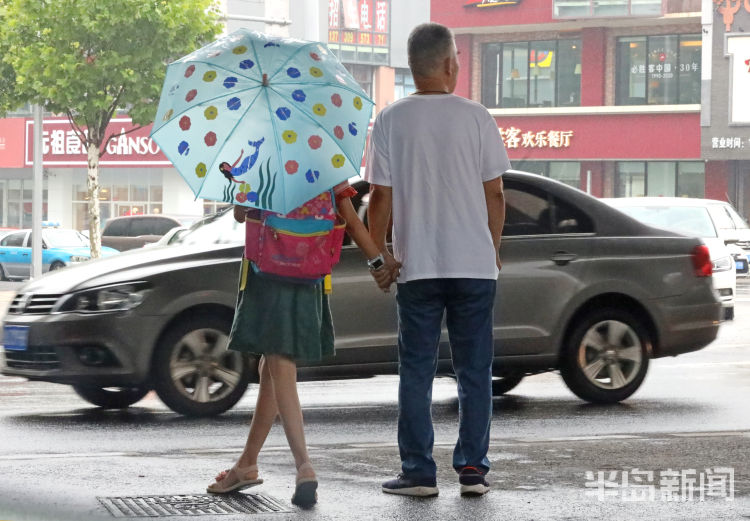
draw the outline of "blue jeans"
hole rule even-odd
[[[459,437],[453,455],[453,466],[458,471],[466,466],[473,466],[485,472],[489,471],[489,461],[487,457],[492,409],[493,309],[496,290],[496,280],[463,278],[459,279],[423,279],[397,284],[399,328],[398,342],[400,367],[398,438],[403,473],[410,478],[436,477],[436,465],[432,456],[434,434],[431,414],[432,386],[437,367],[442,318],[445,311],[454,370],[458,381],[459,419]]]

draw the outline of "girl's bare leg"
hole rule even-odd
[[[303,417],[297,391],[297,372],[295,362],[287,357],[276,355],[265,355],[266,362],[273,384],[273,391],[277,408],[297,469],[304,463],[309,463],[309,457],[307,449],[304,431]],[[300,477],[314,477],[316,472],[308,465],[298,473]]]
[[[274,393],[273,382],[265,356],[260,359],[259,368],[260,381],[258,395],[247,441],[242,454],[238,462],[238,467],[245,468],[252,465],[257,465],[258,455],[267,437],[278,414],[278,410]],[[246,478],[252,479],[258,477],[251,472]]]

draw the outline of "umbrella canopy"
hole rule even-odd
[[[346,179],[358,175],[373,103],[349,73],[324,44],[268,35],[241,29],[170,64],[168,68],[151,136],[185,179],[197,197],[286,213]]]

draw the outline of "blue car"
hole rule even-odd
[[[72,229],[52,228],[42,228],[42,271],[45,272],[62,268],[69,265],[89,260],[91,256],[88,238],[77,231]],[[31,230],[27,229],[9,233],[0,240],[0,280],[19,280],[28,279],[31,273],[32,241]],[[108,256],[119,252],[114,248],[102,247],[102,256]]]

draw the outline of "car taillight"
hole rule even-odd
[[[695,275],[699,277],[710,277],[712,274],[712,263],[710,257],[709,250],[706,245],[699,245],[694,248],[691,255]]]

